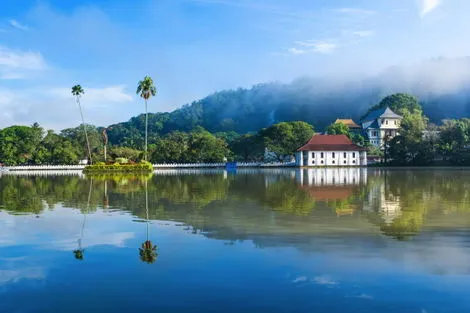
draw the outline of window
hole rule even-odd
[[[332,152],[332,158],[335,158],[335,152]]]
[[[345,164],[348,162],[345,160],[342,162]]]
[[[332,164],[335,164],[335,161],[333,159]]]
[[[314,159],[312,162],[313,166],[315,163]]]
[[[315,154],[316,153],[312,152],[312,158],[315,158]]]
[[[353,153],[353,158],[357,157],[356,156],[356,153],[354,151]]]
[[[345,151],[343,155],[345,159],[346,157],[347,159],[347,153]]]
[[[321,158],[324,158],[324,154],[325,153],[321,152]]]
[[[386,125],[388,125],[388,120],[386,120]]]
[[[321,164],[324,164],[324,161],[322,159]]]
[[[356,162],[357,161],[353,160],[353,164],[356,164]]]

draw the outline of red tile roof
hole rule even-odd
[[[327,186],[323,187],[303,187],[303,189],[308,191],[311,197],[312,197],[319,201],[324,200],[333,200],[346,199],[350,197],[353,193],[354,189],[352,186]]]
[[[355,129],[359,129],[362,127],[357,124],[351,119],[338,119],[335,121],[335,125],[337,123],[342,123],[349,127],[347,128]]]
[[[307,144],[297,150],[298,151],[364,151],[368,149],[366,149],[355,144],[345,135],[314,135]]]

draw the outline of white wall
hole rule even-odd
[[[400,126],[400,120],[398,119],[393,119],[388,118],[384,119],[379,119],[379,122],[378,120],[381,129],[398,129]]]
[[[296,180],[300,185],[307,186],[341,185],[358,185],[367,183],[367,169],[363,168],[359,168],[319,168],[299,169],[296,173]]]
[[[298,166],[314,167],[335,166],[363,166],[367,165],[365,154],[365,152],[362,153],[358,151],[308,151],[308,159],[307,163],[301,161],[301,152],[298,152],[296,158],[297,163],[295,164]]]

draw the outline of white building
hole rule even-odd
[[[395,113],[389,108],[385,107],[386,108],[381,108],[371,112],[364,118],[362,119],[361,124],[362,128],[366,135],[371,145],[380,148],[384,147],[385,140],[389,140],[398,135],[398,131],[400,127],[400,123],[403,117]]]
[[[298,150],[296,154],[296,165],[302,167],[315,167],[338,166],[367,166],[367,154],[366,149],[355,144],[345,135],[314,135],[307,144],[300,148]]]

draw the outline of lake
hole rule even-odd
[[[470,170],[454,169],[436,169],[402,170],[343,168],[339,169],[241,169],[229,172],[222,170],[162,170],[145,177],[116,176],[86,177],[79,173],[5,173],[0,175],[0,312],[12,313],[47,312],[290,312],[393,312],[399,313],[470,312]]]

